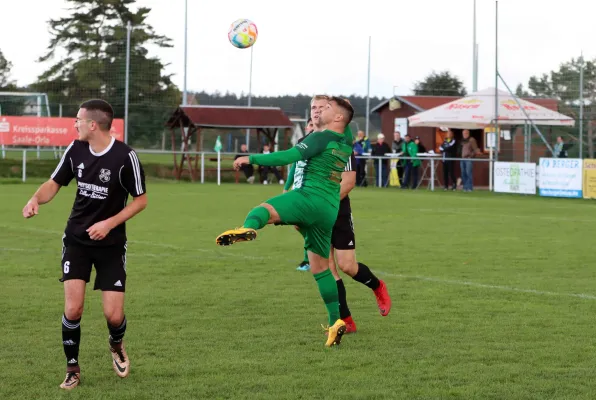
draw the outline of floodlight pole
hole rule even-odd
[[[132,26],[130,20],[127,23],[127,38],[126,47],[125,86],[125,95],[124,108],[125,106],[124,115],[124,143],[128,144],[128,132],[129,110],[129,90],[130,76],[130,56],[131,38]]]
[[[498,0],[496,0],[495,5],[495,100],[494,98],[495,106],[494,132],[495,138],[495,144],[498,143],[499,138],[498,125],[498,117],[499,119],[498,110],[499,105],[498,100]],[[489,191],[493,191],[493,147],[491,144],[489,151]]]
[[[477,42],[476,33],[477,29],[476,20],[476,0],[474,0],[473,5],[473,92],[476,92],[478,89],[477,85],[478,81],[478,66],[477,59],[478,55],[477,50]]]
[[[370,106],[370,87],[371,65],[371,36],[369,36],[368,51],[368,67],[367,88],[366,109],[365,132],[367,138],[369,134],[369,128]]]
[[[188,18],[188,0],[185,0],[184,25],[184,66],[183,89],[183,95],[182,104],[187,106],[187,34],[188,30],[187,26]]]
[[[583,52],[580,58],[580,86],[579,90],[580,96],[579,124],[579,158],[583,159],[583,122],[584,102],[583,95],[584,65]]]
[[[252,89],[252,77],[253,55],[253,51],[254,45],[250,47],[250,61],[249,84],[248,101],[248,105],[249,109],[251,107]],[[246,129],[246,142],[247,150],[249,149],[250,133],[250,129]],[[257,152],[258,150],[258,145],[257,147]]]

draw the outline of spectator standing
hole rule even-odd
[[[405,148],[405,141],[401,138],[401,134],[398,130],[395,134],[393,143],[392,144],[392,152],[398,155],[398,157],[404,156]],[[400,187],[403,183],[403,179],[405,160],[399,159],[396,164],[396,167],[400,184]]]
[[[452,190],[456,190],[457,186],[455,175],[455,161],[448,159],[457,158],[457,150],[456,141],[454,138],[453,132],[449,130],[443,142],[440,147],[440,150],[443,154],[443,170],[444,186],[444,190],[448,190],[449,186],[449,179],[451,179],[452,185]]]
[[[462,133],[463,137],[461,145],[461,151],[463,160],[460,163],[463,185],[463,192],[469,192],[473,191],[473,163],[472,159],[481,154],[481,152],[477,144],[476,139],[470,136],[470,131],[466,129]]]
[[[377,185],[383,187],[387,186],[388,173],[388,159],[384,159],[380,161],[381,166],[381,170],[379,171],[379,160],[375,158],[373,161],[375,173],[375,181]],[[381,133],[377,135],[377,141],[372,149],[372,156],[377,157],[384,157],[386,154],[391,153],[391,149],[385,141],[385,136]],[[379,185],[379,172],[380,172],[381,178],[381,185]]]
[[[413,142],[408,134],[405,138],[406,142],[406,156],[410,158],[406,161],[406,165],[404,175],[404,183],[402,187],[404,189],[409,189],[410,179],[412,179],[412,189],[416,189],[418,185],[418,174],[421,163],[420,159],[417,157],[418,151],[418,146],[414,140]]]

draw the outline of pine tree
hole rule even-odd
[[[161,134],[165,118],[180,101],[180,92],[171,80],[171,76],[163,73],[165,65],[158,59],[149,56],[148,46],[171,47],[170,39],[157,34],[146,21],[151,9],[144,7],[132,10],[135,0],[67,0],[71,7],[67,16],[49,21],[51,38],[46,54],[39,58],[40,62],[53,62],[33,86],[36,90],[48,93],[55,114],[58,103],[62,103],[64,115],[75,116],[80,103],[91,98],[102,98],[112,104],[117,118],[123,118],[125,94],[127,22],[132,24],[130,57],[129,104],[129,136],[134,142],[145,141],[155,143]]]

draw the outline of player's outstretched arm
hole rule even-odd
[[[328,143],[335,140],[334,134],[328,131],[323,131],[321,132],[314,132],[309,135],[300,143],[288,150],[267,154],[255,154],[250,156],[249,159],[250,163],[266,166],[274,166],[287,165],[297,161],[309,159],[323,152],[327,147]]]
[[[242,164],[255,164],[263,166],[281,166],[291,164],[300,160],[305,160],[313,157],[323,152],[330,141],[334,140],[333,133],[326,131],[321,132],[314,132],[307,136],[305,140],[290,149],[267,154],[253,154],[248,157],[244,156],[239,158],[234,161],[234,167],[237,171]]]
[[[50,202],[60,190],[61,186],[53,180],[51,179],[41,185],[35,193],[27,203],[23,209],[23,216],[26,218],[30,218],[38,214],[39,205],[41,205]]]
[[[249,163],[264,166],[279,166],[291,164],[302,159],[302,154],[298,151],[296,147],[283,151],[279,151],[267,154],[256,154],[250,155],[249,159]]]
[[[239,170],[242,165],[249,164],[255,164],[263,166],[281,166],[291,164],[302,159],[301,153],[294,147],[290,149],[267,154],[255,154],[248,156],[239,157],[234,161],[233,165],[236,170]]]

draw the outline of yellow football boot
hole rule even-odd
[[[339,319],[330,327],[324,329],[327,331],[327,340],[325,346],[327,347],[331,347],[335,345],[339,345],[341,341],[342,337],[346,331],[346,325],[344,321]]]
[[[256,239],[257,235],[256,230],[249,228],[244,228],[240,227],[242,228],[238,228],[226,231],[218,236],[216,239],[216,244],[222,246],[228,246],[238,242],[251,241]]]

